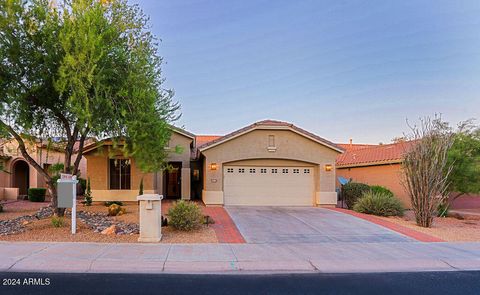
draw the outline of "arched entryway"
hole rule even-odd
[[[17,160],[13,165],[12,173],[13,171],[12,177],[13,181],[12,186],[15,187],[19,188],[19,195],[22,196],[27,195],[29,186],[29,166],[26,161],[21,160]]]

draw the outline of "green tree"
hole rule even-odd
[[[455,193],[454,198],[457,198],[462,195],[470,193],[480,193],[480,128],[472,124],[472,120],[470,120],[460,124],[460,126],[454,137],[454,142],[448,153],[448,160],[453,168],[449,176],[449,186],[448,190],[452,193]]]
[[[25,138],[32,138],[36,141],[56,141],[61,138],[65,156],[64,173],[77,174],[86,138],[90,136],[102,138],[110,137],[117,141],[125,156],[133,157],[144,172],[162,169],[165,165],[166,152],[163,148],[170,137],[169,123],[177,119],[179,106],[172,101],[173,92],[162,87],[161,65],[162,60],[158,54],[156,39],[148,30],[148,19],[138,7],[127,4],[126,0],[101,1],[95,0],[50,1],[44,0],[0,0],[0,9],[0,132],[16,139],[23,157],[44,177],[51,195],[53,206],[57,206],[57,196],[54,181],[45,169],[30,155],[25,143]],[[57,214],[63,215],[63,211],[57,209]]]

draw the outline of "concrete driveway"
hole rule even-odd
[[[412,242],[414,240],[393,231],[361,219],[345,214],[322,208],[308,207],[255,207],[234,206],[226,208],[240,232],[248,243],[271,243],[275,244],[284,243],[313,243],[346,242],[380,243],[385,242]]]

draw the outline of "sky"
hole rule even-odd
[[[466,1],[394,1],[296,0],[284,1],[244,0],[240,1],[214,0],[130,0],[139,5],[150,18],[151,31],[160,39],[159,52],[164,59],[163,69],[164,87],[175,91],[174,100],[181,104],[182,117],[176,124],[196,134],[225,134],[260,120],[273,119],[289,122],[334,142],[347,142],[351,137],[354,143],[387,143],[408,131],[406,121],[415,122],[421,117],[439,114],[453,124],[471,118],[480,118],[480,0]]]

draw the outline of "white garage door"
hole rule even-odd
[[[251,166],[224,166],[224,201],[225,205],[244,205],[267,206],[313,206],[314,193],[313,167],[273,167]]]

